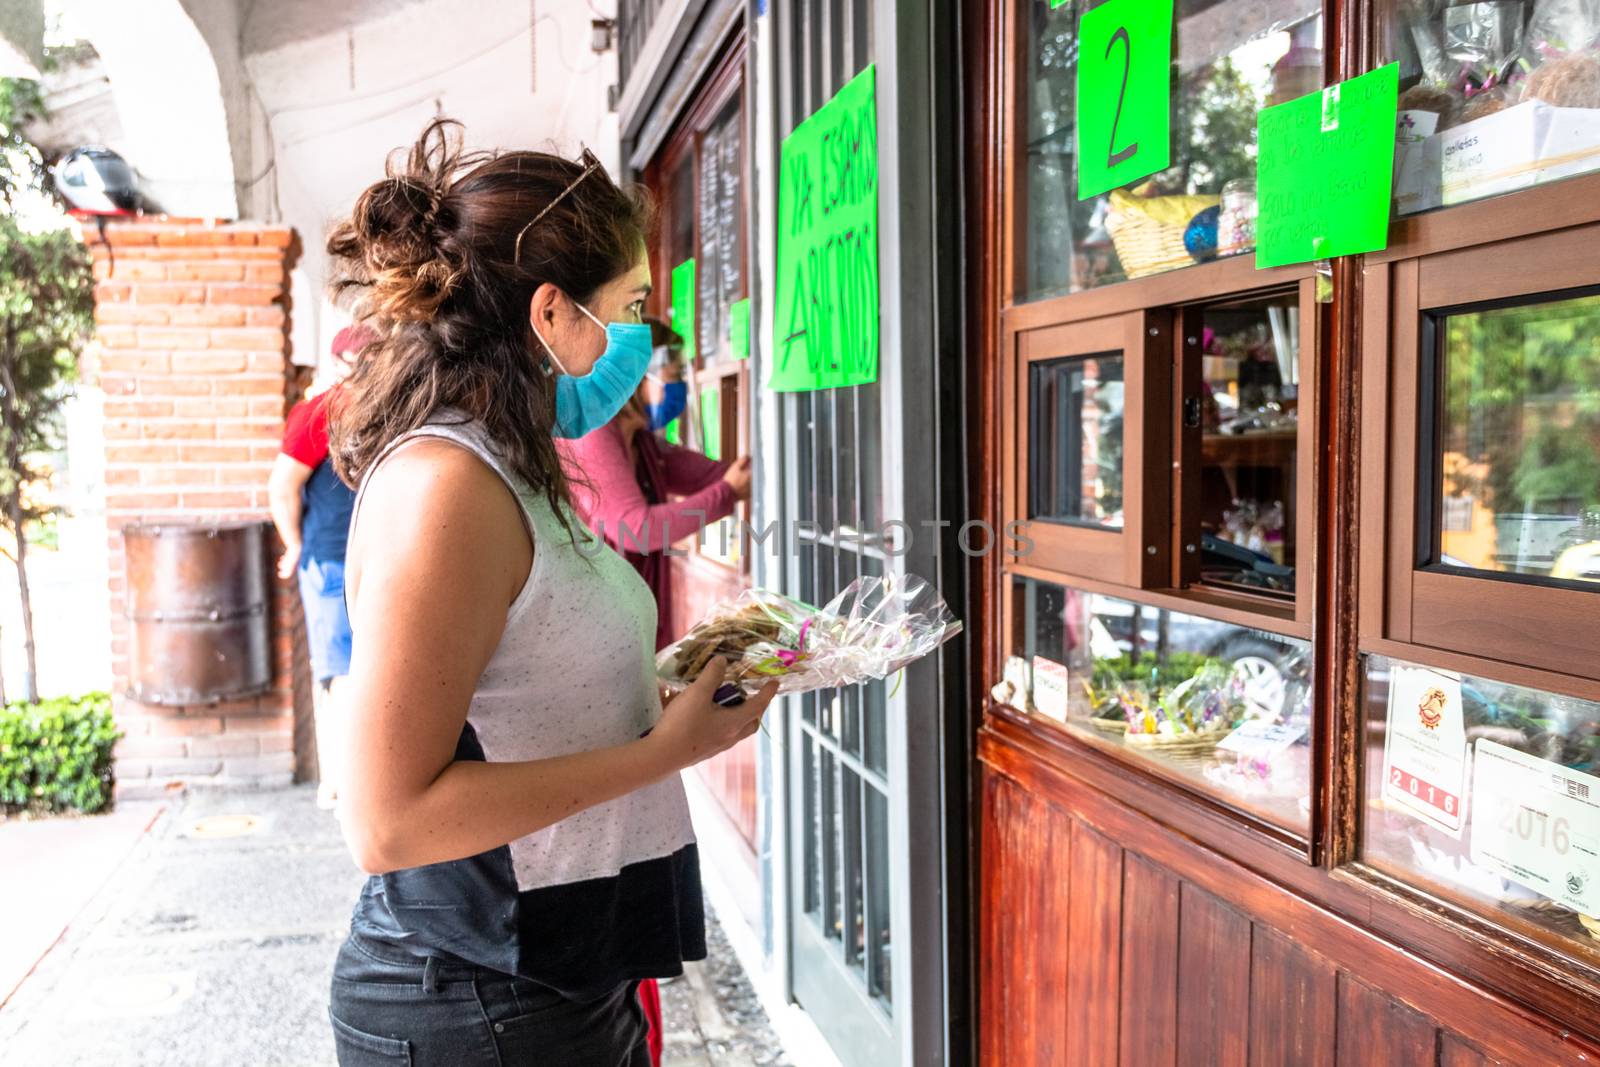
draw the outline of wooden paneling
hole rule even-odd
[[[1427,1066],[1436,1062],[1439,1027],[1428,1017],[1346,973],[1340,975],[1338,995],[1337,1062],[1341,1067],[1371,1067],[1378,1064]]]
[[[1122,924],[1120,1020],[1120,1063],[1175,1067],[1177,1042],[1179,909],[1180,883],[1171,873],[1135,854],[1125,854],[1123,872],[1124,907],[1135,913]]]
[[[1248,1063],[1249,1012],[1252,932],[1250,920],[1214,896],[1191,884],[1184,884],[1181,891],[1178,979],[1178,1067],[1245,1067]]]
[[[1011,947],[984,954],[980,967],[981,1008],[986,1025],[979,1034],[985,1063],[1065,1063],[1067,989],[1068,917],[1072,886],[1072,824],[1062,813],[1005,780],[991,777],[985,784],[983,896],[994,904],[984,912],[981,928],[986,945]]]
[[[1118,1025],[1120,977],[1120,951],[1123,927],[1122,849],[1081,822],[1071,823],[1072,907],[1067,918],[1066,1059],[1045,1058],[1036,1062],[1063,1062],[1093,1067],[1118,1063]]]
[[[1271,927],[1256,926],[1252,940],[1249,1046],[1251,1067],[1334,1067],[1334,1050],[1325,1037],[1335,1029],[1337,972],[1331,963],[1311,953]]]
[[[1506,1061],[1489,1057],[1473,1046],[1452,1035],[1444,1035],[1439,1051],[1438,1067],[1511,1067]]]
[[[1383,942],[1218,855],[1126,812],[1120,800],[1085,786],[1066,793],[1024,784],[991,768],[984,771],[980,925],[980,1063],[1009,1067],[1078,1067],[1114,1064],[1120,1067],[1336,1067],[1457,1067],[1575,1065],[1600,1062],[1600,1049],[1557,1022],[1448,976],[1424,961]]]

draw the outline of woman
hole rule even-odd
[[[655,643],[658,650],[676,638],[671,631],[671,569],[665,554],[670,546],[696,535],[705,527],[732,514],[737,502],[749,499],[751,483],[750,459],[744,456],[731,463],[710,460],[702,453],[665,442],[654,434],[683,413],[686,399],[683,367],[672,343],[677,338],[668,327],[651,323],[655,355],[645,381],[613,421],[580,439],[561,442],[558,448],[574,481],[574,503],[581,519],[635,566],[655,595],[658,619]],[[681,498],[669,503],[668,493]]]
[[[354,645],[346,704],[351,739],[340,788],[345,839],[369,877],[334,969],[330,1010],[341,1064],[547,1064],[643,1067],[648,1061],[636,990],[639,979],[671,975],[705,952],[698,862],[678,772],[754,733],[775,687],[733,710],[712,704],[721,663],[663,710],[653,675],[654,606],[646,585],[619,555],[590,546],[571,508],[553,437],[579,437],[611,419],[637,386],[650,350],[638,316],[650,287],[643,202],[614,185],[589,153],[580,163],[534,152],[463,156],[452,123],[435,121],[389,178],[370,187],[327,241],[362,318],[380,334],[333,415],[332,442],[341,476],[359,487],[346,562]]]
[[[655,434],[684,413],[687,396],[680,337],[659,320],[648,319],[654,355],[644,381],[616,418],[603,427],[577,440],[559,442],[558,449],[575,484],[574,501],[579,517],[634,565],[651,589],[657,608],[656,650],[675,639],[671,629],[672,609],[671,569],[664,554],[669,546],[732,514],[736,502],[749,499],[751,476],[748,456],[732,463],[713,461],[701,453],[662,441]],[[647,1025],[647,1037],[653,1067],[661,1065],[664,1029],[658,988],[654,980],[645,980],[639,991]],[[682,498],[669,504],[666,493],[681,494]]]

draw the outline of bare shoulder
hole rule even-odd
[[[464,569],[509,587],[511,600],[527,576],[533,553],[517,501],[500,477],[475,454],[456,444],[437,438],[417,440],[394,452],[372,474],[365,486],[350,545],[352,584],[359,581],[359,570],[399,567],[444,578],[450,571],[458,581]]]

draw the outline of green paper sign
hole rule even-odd
[[[670,292],[672,320],[670,325],[683,339],[682,355],[684,360],[690,363],[694,362],[696,351],[695,316],[696,296],[696,262],[694,258],[689,258],[671,270]]]
[[[1393,64],[1261,112],[1258,118],[1258,199],[1256,266],[1265,268],[1380,250],[1387,246],[1397,113],[1398,64]]]
[[[1080,21],[1076,100],[1076,138],[1079,199],[1088,199],[1169,167],[1171,159],[1171,75],[1173,32],[1173,0],[1109,0],[1084,14]]]
[[[704,452],[707,457],[714,460],[721,460],[721,435],[720,386],[703,390],[701,394],[701,421],[704,443]]]
[[[777,210],[776,338],[768,387],[784,391],[812,390],[875,382],[879,355],[878,188],[874,67],[868,66],[781,143]]]
[[[733,358],[737,360],[747,359],[750,355],[752,339],[751,330],[751,306],[749,298],[744,298],[730,305],[728,315],[730,348]]]
[[[681,418],[673,418],[663,429],[663,434],[664,438],[668,443],[676,445],[682,445],[682,439]]]

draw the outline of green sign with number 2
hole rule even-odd
[[[1076,116],[1078,199],[1093,197],[1169,167],[1171,152],[1171,73],[1174,0],[1109,0],[1082,15],[1079,27],[1079,60],[1077,70]]]

